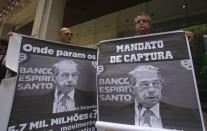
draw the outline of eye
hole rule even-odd
[[[68,75],[70,74],[64,73],[63,74],[62,73],[60,77],[62,78],[66,78],[70,76]]]
[[[136,21],[135,20],[135,24],[137,24],[141,22],[140,20]]]
[[[153,81],[152,85],[153,83],[153,87],[154,85],[156,87],[161,86],[161,82],[157,80],[158,81]]]
[[[78,77],[78,73],[72,73],[72,77]]]
[[[140,82],[139,86],[141,87],[139,88],[148,87],[150,83],[147,81],[142,81],[143,82]]]
[[[136,21],[135,20],[135,24],[138,24],[142,22],[143,23],[147,23],[149,21],[145,19],[141,19]]]
[[[73,36],[73,33],[67,32],[64,34],[67,36],[71,35],[69,36]]]

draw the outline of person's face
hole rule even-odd
[[[151,75],[153,76],[149,76],[146,78],[142,78],[138,81],[134,87],[135,94],[135,98],[137,102],[143,105],[143,107],[148,108],[148,109],[152,107],[158,103],[160,102],[162,96],[161,92],[162,88],[162,84],[160,78],[156,75]]]
[[[74,90],[74,89],[77,85],[78,77],[78,73],[76,67],[75,69],[70,67],[70,65],[67,65],[69,66],[63,68],[59,68],[59,72],[55,77],[55,83],[58,91],[61,91],[61,93],[66,94],[67,94],[73,90]]]
[[[69,28],[62,28],[60,31],[60,38],[61,42],[68,43],[70,43],[71,39],[73,35],[71,29]]]
[[[139,16],[138,15],[135,19],[135,30],[137,33],[137,34],[141,35],[145,35],[146,34],[150,31],[151,25],[148,17],[143,15]]]

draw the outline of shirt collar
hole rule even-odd
[[[141,116],[144,114],[145,110],[148,110],[146,108],[142,107],[140,111],[138,108],[138,103],[135,99],[135,112],[138,117],[140,113],[140,117]],[[159,106],[160,108],[159,103],[158,103],[150,109],[155,115],[157,118],[160,118],[160,115]]]

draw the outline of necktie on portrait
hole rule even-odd
[[[68,95],[64,95],[61,100],[62,104],[62,106],[66,108],[67,110],[67,100],[70,100],[70,97]]]
[[[146,109],[143,115],[144,117],[144,125],[150,127],[152,127],[150,120],[150,119],[153,114],[153,112],[152,111],[147,109],[147,111]]]

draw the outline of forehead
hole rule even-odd
[[[77,72],[77,65],[76,64],[72,64],[68,63],[66,64],[59,64],[58,67],[60,73],[67,72]]]
[[[144,77],[137,80],[137,84],[138,83],[145,81],[155,81],[160,80],[160,77],[156,76],[151,76],[147,77]]]
[[[137,20],[149,20],[149,17],[144,15],[139,15],[141,16],[138,16],[134,19]]]
[[[67,28],[63,28],[62,27],[61,32],[71,32],[71,29]]]
[[[73,73],[77,72],[76,68],[73,68],[66,67],[62,68],[59,68],[59,74],[64,73]]]
[[[149,79],[150,80],[155,79],[159,79],[159,76],[157,72],[151,72],[145,71],[141,71],[138,73],[134,74],[134,76],[138,81],[141,80],[145,80]]]
[[[62,68],[60,69],[59,70],[59,74],[70,73],[77,73],[77,70],[73,69],[69,68],[71,69]]]

